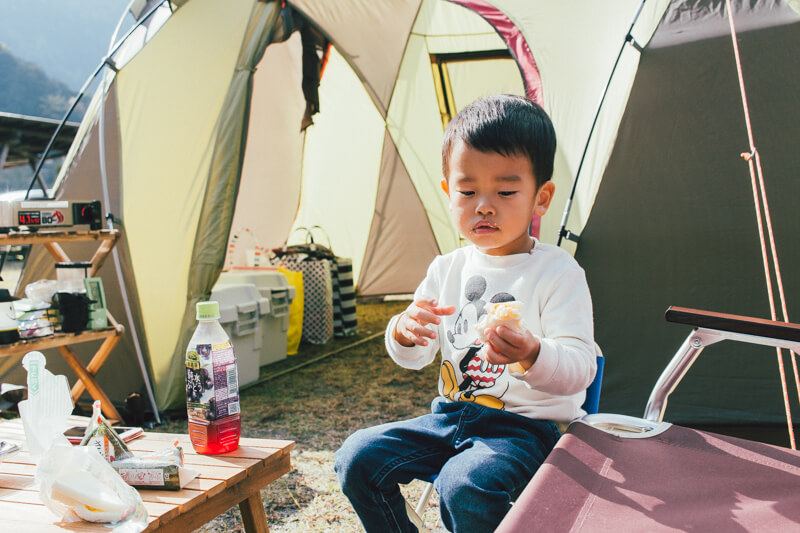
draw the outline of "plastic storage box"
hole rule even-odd
[[[238,374],[240,387],[258,380],[261,363],[261,354],[263,346],[263,331],[265,319],[270,311],[270,303],[268,299],[263,298],[253,284],[241,284],[239,285],[216,285],[212,291],[210,299],[219,303],[220,315],[220,323],[231,339],[237,359]]]
[[[261,366],[285,359],[287,355],[287,334],[289,326],[289,307],[296,294],[295,288],[289,284],[285,276],[275,268],[260,268],[256,267],[237,269],[221,273],[215,288],[231,285],[253,284],[262,297],[268,300],[270,305],[269,315],[265,318],[262,333]]]

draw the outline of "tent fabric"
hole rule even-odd
[[[547,242],[556,242],[560,220],[558,214],[566,203],[591,127],[603,90],[614,69],[615,60],[638,11],[642,7],[634,32],[641,43],[647,42],[668,4],[668,0],[643,2],[639,0],[615,0],[611,2],[583,2],[576,0],[566,0],[555,3],[533,2],[514,0],[493,0],[492,4],[505,12],[520,29],[534,56],[543,85],[543,106],[551,116],[558,136],[558,144],[553,179],[556,190],[549,214],[541,220],[540,236]],[[636,70],[639,53],[626,49],[625,56],[616,70],[613,87],[606,99],[599,129],[594,132],[582,173],[582,184],[573,201],[570,228],[579,234],[592,205],[595,185],[599,184],[604,162],[612,145],[629,87]]]
[[[387,130],[384,137],[383,155],[374,213],[368,239],[367,250],[362,269],[366,274],[359,279],[359,289],[368,293],[373,283],[382,278],[392,279],[395,285],[383,288],[391,293],[404,292],[412,284],[423,278],[427,269],[426,259],[437,254],[438,248],[432,234],[421,202],[390,136]]]
[[[295,33],[287,41],[269,45],[255,70],[247,134],[247,143],[232,226],[232,232],[248,230],[255,236],[251,246],[282,243],[289,234],[299,206],[301,185],[299,173],[302,166],[305,135],[299,128],[305,109],[305,101],[301,87],[302,80],[301,63],[302,52],[299,34]],[[231,263],[245,264],[245,246],[236,246],[231,253],[236,255],[228,258]]]
[[[211,159],[205,193],[202,203],[191,259],[188,283],[188,303],[185,307],[169,370],[162,382],[157,381],[159,395],[167,404],[183,402],[185,398],[185,372],[183,364],[186,349],[197,320],[195,309],[197,303],[207,299],[222,269],[222,260],[226,252],[232,217],[238,190],[238,179],[244,153],[245,142],[243,132],[247,130],[248,112],[252,90],[253,67],[261,58],[276,28],[280,10],[278,3],[255,2],[252,8],[242,40],[241,47],[215,129],[215,147]]]
[[[542,85],[536,62],[527,43],[520,30],[502,11],[483,0],[453,0],[457,3],[474,11],[489,21],[503,39],[514,57],[521,71],[526,86],[525,95],[540,105],[544,102],[542,96]]]
[[[651,388],[663,368],[689,332],[660,320],[669,304],[751,316],[770,317],[749,172],[739,153],[749,151],[730,35],[700,40],[687,33],[679,44],[645,49],[608,166],[575,256],[585,269],[594,300],[596,338],[611,362],[604,383],[602,411],[641,416]],[[793,274],[800,264],[800,252],[794,244],[798,213],[793,204],[800,193],[800,183],[795,178],[800,160],[796,147],[800,110],[796,96],[800,88],[800,22],[737,33],[755,138],[761,157],[791,319],[799,313],[800,280]],[[784,423],[785,417],[775,350],[722,343],[707,348],[671,397],[666,417],[674,422],[715,423]],[[736,12],[736,27],[745,27],[750,13],[745,8]],[[652,40],[658,44],[662,28],[672,32],[673,22],[667,17]],[[785,359],[789,383],[793,382],[789,360]],[[708,34],[700,24],[695,30]]]
[[[315,119],[315,126],[307,132],[302,178],[301,206],[295,218],[294,228],[320,225],[331,235],[337,255],[354,258],[354,274],[361,294],[384,294],[401,288],[397,277],[389,277],[386,272],[399,272],[396,268],[387,270],[373,261],[370,268],[378,268],[376,272],[362,272],[364,258],[375,257],[375,252],[366,246],[369,241],[369,224],[359,224],[356,220],[369,220],[375,216],[375,178],[379,169],[383,127],[387,126],[420,200],[440,252],[451,250],[460,245],[459,237],[450,221],[446,198],[439,185],[441,177],[441,144],[442,127],[431,69],[432,48],[439,53],[455,50],[504,50],[503,42],[489,25],[478,16],[460,6],[443,2],[424,2],[420,8],[406,47],[387,114],[383,116],[379,107],[370,104],[369,93],[337,49],[332,52],[320,89],[322,111]],[[524,92],[518,68],[509,58],[508,65],[489,71],[494,77],[473,76],[455,93],[462,95],[471,94],[470,100],[494,92]],[[342,138],[340,125],[348,120],[357,122],[361,126]],[[401,292],[411,292],[419,281],[405,276]],[[345,175],[352,189],[342,189],[336,180]],[[482,60],[463,64],[492,65],[495,61]],[[330,209],[331,205],[348,206],[345,213]],[[437,253],[422,258],[427,264]],[[398,232],[409,232],[412,228],[398,228]],[[362,275],[364,280],[371,278],[377,282],[362,283]],[[259,236],[269,230],[255,229]]]
[[[219,118],[231,78],[219,75],[219,71],[230,72],[235,65],[252,7],[249,1],[228,2],[223,9],[206,0],[196,0],[183,6],[152,40],[117,74],[122,138],[122,175],[137,178],[122,181],[123,217],[130,248],[132,267],[139,286],[158,286],[159,290],[139,290],[149,353],[170,354],[153,359],[154,385],[157,398],[170,397],[176,364],[174,358],[182,332],[179,327],[191,304],[191,276],[195,273],[193,252],[200,219],[210,217],[212,223],[219,223],[212,212],[203,212],[210,171],[218,171],[211,166],[215,143],[218,139]],[[155,191],[171,200],[171,208],[154,211],[143,207],[160,203],[153,197]],[[219,40],[195,40],[196,32],[217,33]],[[149,134],[148,129],[154,122],[160,125],[160,135]]]
[[[322,2],[311,0],[295,0],[290,4],[319,26],[342,55],[346,58],[365,85],[379,111],[384,115],[391,99],[398,68],[402,59],[406,39],[420,5],[420,0],[399,0],[391,2],[376,2],[369,0],[352,0],[345,2]],[[365,31],[352,31],[360,27]]]
[[[650,48],[668,47],[690,42],[710,39],[730,35],[730,28],[725,3],[697,2],[672,2],[659,27],[658,36],[650,44]],[[747,16],[736,16],[736,33],[769,28],[797,22],[798,10],[787,3],[774,0],[756,0],[745,3],[732,1],[734,11]]]
[[[408,42],[406,58],[398,75],[398,90],[393,100],[386,120],[389,131],[406,166],[425,209],[434,236],[440,250],[452,249],[458,246],[459,240],[449,221],[446,198],[442,193],[438,183],[441,178],[441,159],[440,144],[443,131],[433,78],[430,74],[431,70],[430,62],[425,49],[426,43],[424,38],[412,35]]]

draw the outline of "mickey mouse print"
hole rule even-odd
[[[475,326],[485,313],[487,282],[482,275],[474,275],[467,280],[464,286],[464,297],[466,301],[456,315],[454,323],[446,329],[446,342],[451,345],[453,356],[452,360],[443,360],[440,370],[440,382],[439,386],[441,394],[454,401],[467,401],[494,408],[503,409],[505,404],[502,398],[508,389],[508,376],[503,377],[506,372],[506,365],[494,365],[489,363],[479,355],[484,345],[479,339]],[[499,292],[489,298],[488,303],[515,301],[514,297],[506,292]],[[453,365],[457,360],[457,368]]]

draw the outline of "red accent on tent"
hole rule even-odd
[[[521,70],[527,97],[543,107],[541,78],[533,55],[521,32],[504,13],[484,0],[449,0],[449,1],[463,6],[477,13],[491,25],[504,41]],[[531,224],[531,235],[538,238],[541,224],[540,216],[534,213]]]
[[[327,45],[324,50],[323,55],[320,61],[320,73],[319,78],[321,80],[328,62],[331,48],[331,43],[327,43]]]
[[[477,13],[490,24],[505,42],[510,52],[521,69],[527,96],[538,104],[543,106],[541,78],[533,55],[521,32],[504,13],[484,0],[448,0],[454,3],[461,5]]]

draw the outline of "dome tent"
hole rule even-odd
[[[581,235],[575,256],[586,271],[594,300],[596,340],[609,356],[609,366],[626,366],[605,374],[602,410],[640,416],[652,386],[689,331],[663,321],[664,310],[671,305],[770,319],[770,312],[748,164],[739,154],[750,151],[725,2],[671,2],[641,57],[617,136],[591,211]],[[736,33],[756,147],[760,153],[790,319],[796,322],[800,311],[800,250],[793,244],[800,219],[793,205],[800,192],[798,142],[800,127],[800,5],[794,2],[733,2]],[[676,423],[720,425],[786,424],[786,416],[775,350],[725,342],[708,347],[670,398],[667,416]],[[790,360],[785,350],[783,356],[793,414],[799,411]]]
[[[307,103],[303,88],[301,35],[282,35],[287,23],[276,2],[191,0],[171,3],[174,10],[157,32],[126,50],[86,118],[61,178],[60,197],[96,196],[106,175],[110,210],[121,220],[124,238],[118,254],[134,326],[159,410],[182,404],[182,354],[194,323],[193,305],[208,295],[223,264],[230,235],[248,227],[264,247],[279,246],[299,226],[322,225],[338,255],[352,257],[360,294],[412,292],[434,255],[447,252],[460,244],[439,187],[441,126],[448,116],[480,94],[523,91],[540,101],[553,119],[560,140],[554,178],[558,190],[550,214],[541,221],[540,236],[546,242],[557,241],[560,213],[581,168],[566,228],[582,236],[577,251],[596,297],[597,338],[615,364],[609,365],[602,408],[639,415],[645,403],[636,396],[654,382],[663,362],[641,361],[647,371],[629,363],[641,349],[623,350],[615,338],[620,322],[603,321],[621,307],[595,279],[592,261],[604,262],[608,270],[621,261],[592,246],[589,238],[610,173],[605,169],[610,157],[636,157],[639,138],[617,136],[617,130],[650,51],[648,42],[667,13],[678,13],[693,32],[716,2],[616,0],[612,2],[424,1],[383,2],[290,0],[292,16],[311,25],[332,45],[319,88],[319,112],[312,117],[314,124],[302,131]],[[129,335],[97,378],[107,391],[129,392],[119,384],[136,374],[133,335]],[[667,328],[659,314],[632,312],[643,325],[626,336],[626,342],[654,347],[645,335]],[[751,13],[790,13],[776,25],[785,27],[793,11],[779,2],[737,3],[737,22]],[[49,265],[34,256],[26,273],[30,280],[42,278]],[[631,230],[610,217],[604,233],[610,240]],[[672,304],[673,285],[660,281],[662,307]],[[116,281],[105,279],[111,305],[121,305]],[[652,261],[668,265],[672,258],[666,249]],[[673,344],[658,344],[656,349],[666,357]],[[646,121],[657,105],[637,112]],[[691,419],[694,407],[689,405],[683,414]],[[739,109],[726,109],[733,118]]]

